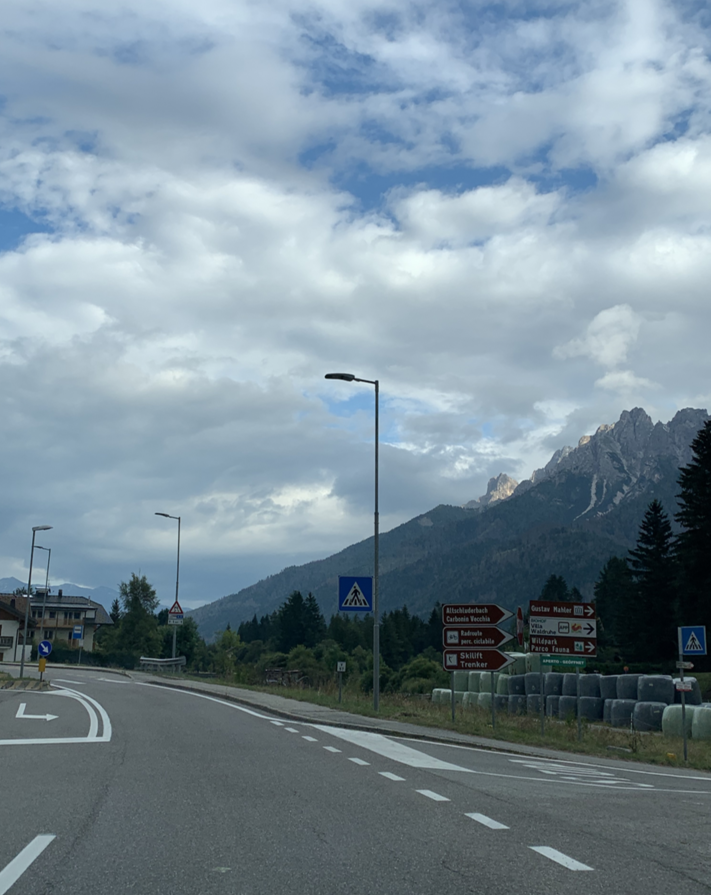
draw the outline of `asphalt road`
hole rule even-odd
[[[598,893],[613,895],[692,895],[711,891],[711,846],[707,829],[711,802],[711,775],[605,762],[543,759],[411,740],[280,719],[264,711],[98,672],[64,670],[51,673],[57,692],[0,691],[0,895],[139,893],[143,895],[234,893],[241,895],[368,893],[388,895],[441,895],[452,893],[551,895]]]

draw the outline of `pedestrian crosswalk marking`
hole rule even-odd
[[[355,581],[342,605],[345,608],[370,608],[369,603],[359,586]]]

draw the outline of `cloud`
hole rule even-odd
[[[381,382],[381,510],[384,530],[441,502],[463,503],[485,492],[487,478],[504,470],[519,479],[546,463],[553,450],[619,415],[632,398],[665,419],[704,392],[692,383],[708,382],[709,201],[711,197],[708,27],[672,3],[500,4],[469,11],[456,3],[280,2],[272,4],[131,0],[115,11],[90,0],[71,0],[60,7],[8,0],[0,51],[5,103],[0,108],[0,206],[30,222],[0,256],[0,463],[7,483],[0,518],[8,574],[22,575],[29,527],[50,519],[57,577],[113,586],[139,568],[171,598],[175,533],[152,515],[157,510],[182,515],[186,603],[216,598],[285,565],[328,554],[369,535],[372,519],[373,387],[323,381],[324,373],[342,368]]]

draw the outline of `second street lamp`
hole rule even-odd
[[[40,526],[36,526],[32,528],[32,541],[28,585],[23,639],[23,646],[21,654],[20,673],[20,678],[22,678],[24,672],[25,656],[25,650],[28,639],[29,612],[31,589],[32,571],[36,532],[41,531],[51,530],[53,526],[45,525]]]
[[[175,598],[176,603],[178,602],[179,586],[180,551],[180,540],[181,520],[181,516],[173,516],[169,514],[160,512],[156,512],[155,515],[161,516],[167,518],[177,520],[178,524],[177,557],[176,585]],[[177,631],[174,626],[173,633],[172,654],[172,658],[176,658],[176,645]]]
[[[379,381],[360,378],[350,373],[330,373],[325,375],[326,379],[350,382],[360,382],[374,385],[375,401],[375,456],[374,497],[374,567],[373,590],[373,613],[374,617],[373,640],[373,704],[375,712],[379,710],[380,682],[380,635],[379,600],[378,584],[379,564],[379,508],[378,504],[379,482]]]

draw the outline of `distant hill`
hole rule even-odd
[[[102,586],[95,588],[87,588],[69,583],[50,585],[51,592],[55,594],[60,588],[66,596],[81,596],[88,597],[102,605],[108,611],[113,600],[119,596],[118,591],[108,587]],[[12,593],[18,588],[26,589],[27,581],[21,581],[12,576],[7,578],[0,578],[0,593]],[[38,586],[44,586],[44,579],[40,576],[39,580],[33,580],[33,591]]]
[[[658,498],[671,516],[676,510],[678,468],[691,460],[690,443],[709,415],[704,410],[682,409],[668,424],[654,423],[641,408],[623,412],[618,422],[600,427],[594,435],[581,438],[577,448],[560,448],[544,469],[535,471],[530,480],[518,484],[503,476],[491,481],[486,496],[461,507],[440,506],[380,536],[380,610],[387,611],[406,604],[412,612],[426,615],[437,601],[496,601],[510,609],[538,595],[549,574],[561,575],[589,598],[602,566],[611,555],[623,555],[635,542],[644,512],[651,499]],[[373,574],[373,543],[371,537],[325,559],[293,567],[191,612],[205,637],[210,638],[229,623],[234,627],[244,620],[273,611],[295,590],[314,594],[327,617],[336,610],[337,575]]]

